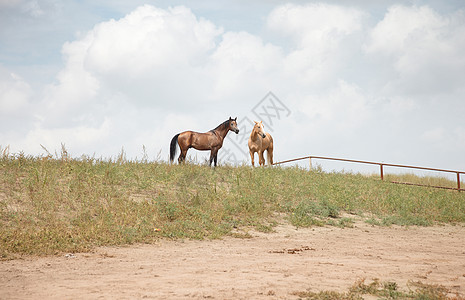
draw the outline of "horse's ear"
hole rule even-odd
[[[231,116],[229,119],[229,121],[232,121],[233,120]]]
[[[237,121],[237,117],[233,120],[236,121]]]
[[[255,121],[253,122],[257,124],[259,122]]]

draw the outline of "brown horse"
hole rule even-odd
[[[216,128],[205,133],[201,133],[190,131],[186,131],[178,134],[173,137],[170,144],[170,161],[173,162],[176,152],[176,143],[179,145],[181,152],[178,159],[179,164],[184,161],[189,148],[193,148],[199,150],[211,150],[209,165],[211,165],[213,161],[216,168],[217,162],[217,156],[218,150],[222,147],[224,139],[229,131],[232,131],[238,134],[239,130],[236,123],[237,118],[234,119],[230,118],[218,126]]]
[[[249,152],[251,157],[252,166],[254,166],[254,156],[255,152],[258,152],[259,160],[259,165],[265,165],[265,160],[263,154],[266,149],[267,153],[268,159],[268,164],[271,165],[273,164],[273,139],[269,133],[265,133],[264,128],[262,121],[258,122],[254,120],[255,124],[252,131],[248,141]]]

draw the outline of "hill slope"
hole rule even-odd
[[[324,225],[351,226],[351,215],[356,215],[373,224],[382,225],[430,225],[436,223],[465,223],[465,193],[411,186],[396,185],[360,175],[322,172],[317,170],[310,172],[297,168],[261,168],[221,166],[215,169],[194,164],[170,165],[162,162],[128,161],[120,158],[115,161],[84,158],[77,160],[64,158],[9,156],[4,155],[0,160],[0,256],[5,259],[21,254],[52,254],[62,252],[86,251],[100,245],[130,244],[136,242],[149,242],[162,238],[216,238],[232,233],[234,228],[251,225],[260,231],[268,232],[284,217],[292,224],[299,227]]]

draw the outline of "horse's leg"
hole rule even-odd
[[[250,153],[252,166],[254,167],[254,153],[251,149],[249,152]]]
[[[189,149],[181,149],[181,152],[178,159],[179,164],[180,164],[185,161],[186,156],[187,154],[187,150]]]
[[[184,132],[180,134],[179,133],[178,139],[177,139],[180,151],[180,154],[178,158],[178,163],[180,164],[185,161],[186,155],[187,157],[187,152],[189,148],[189,137],[190,133],[188,132]]]
[[[270,143],[267,150],[268,162],[268,163],[270,166],[273,165],[273,148],[274,150],[273,140],[271,136],[270,137]]]
[[[269,147],[267,151],[268,161],[268,165],[271,165],[269,166],[273,165],[273,148],[271,147]]]
[[[259,150],[259,162],[260,166],[265,165],[265,160],[263,154],[264,151],[263,150]]]
[[[210,167],[212,163],[214,158],[213,155],[213,150],[211,150],[211,152],[209,160],[209,165]]]
[[[214,163],[214,167],[218,166],[217,165],[217,155],[219,148],[212,148],[211,151],[211,153],[209,161],[209,165],[211,166],[212,162]]]

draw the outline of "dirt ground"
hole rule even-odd
[[[254,237],[246,239],[228,237],[221,240],[205,241],[161,241],[157,244],[98,248],[92,253],[82,253],[61,255],[57,257],[31,258],[0,262],[0,299],[131,299],[144,298],[167,299],[205,298],[216,299],[297,299],[293,292],[329,290],[345,292],[359,279],[365,278],[367,283],[376,277],[382,281],[394,281],[403,289],[409,280],[430,284],[439,284],[465,296],[465,226],[415,227],[374,227],[358,221],[354,228],[323,227],[306,229],[298,229],[289,225],[278,226],[275,233],[248,232]]]

